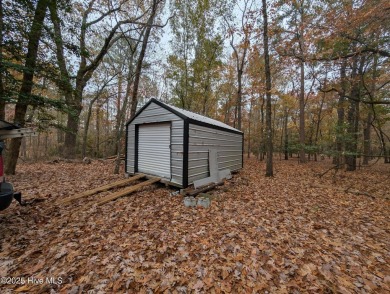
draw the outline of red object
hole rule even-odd
[[[4,174],[3,159],[2,155],[0,155],[0,176],[1,178]]]

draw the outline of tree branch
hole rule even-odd
[[[371,101],[361,100],[344,94],[344,98],[345,97],[350,100],[352,100],[356,102],[360,102],[365,104],[374,105],[390,105],[390,101]],[[325,93],[332,92],[336,92],[341,95],[341,91],[336,88],[332,87],[333,88],[325,89],[319,89],[319,91]]]

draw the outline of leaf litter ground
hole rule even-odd
[[[390,293],[390,242],[389,199],[390,166],[378,163],[353,173],[331,171],[320,177],[332,164],[326,161],[298,165],[297,160],[275,161],[275,177],[264,178],[265,164],[252,159],[246,161],[245,168],[223,186],[212,192],[212,203],[209,209],[184,207],[182,196],[170,196],[171,191],[161,184],[147,187],[129,197],[125,197],[98,207],[94,205],[84,208],[109,192],[77,200],[68,205],[58,206],[55,202],[66,197],[121,179],[123,175],[112,175],[113,161],[93,161],[90,165],[60,162],[56,164],[40,163],[19,165],[16,176],[7,177],[27,200],[28,205],[23,207],[13,203],[9,209],[0,212],[0,261],[1,293],[83,293],[91,290],[95,293],[279,293]],[[44,280],[42,284],[32,282],[31,277]]]

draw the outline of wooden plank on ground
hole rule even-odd
[[[94,189],[85,191],[81,193],[67,198],[59,201],[58,200],[57,204],[65,204],[77,199],[84,197],[91,196],[91,195],[105,191],[107,191],[111,189],[125,185],[134,181],[142,178],[146,176],[143,174],[138,174],[130,178],[121,180],[113,183],[98,187]]]
[[[142,182],[136,185],[117,192],[107,196],[97,202],[97,205],[102,205],[106,203],[119,198],[127,195],[145,186],[150,185],[161,180],[160,178],[153,178],[143,182]]]

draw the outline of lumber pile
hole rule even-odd
[[[98,187],[91,190],[85,191],[76,195],[63,199],[57,202],[57,204],[66,204],[73,201],[78,199],[96,194],[102,192],[106,191],[126,185],[130,183],[139,179],[141,179],[146,176],[143,174],[139,174],[130,178],[121,180],[113,183]]]
[[[143,182],[142,182],[134,186],[132,186],[109,195],[98,201],[97,204],[99,206],[111,201],[115,200],[121,197],[131,194],[131,193],[136,191],[145,186],[150,185],[157,182],[161,180],[160,178],[153,178]]]

